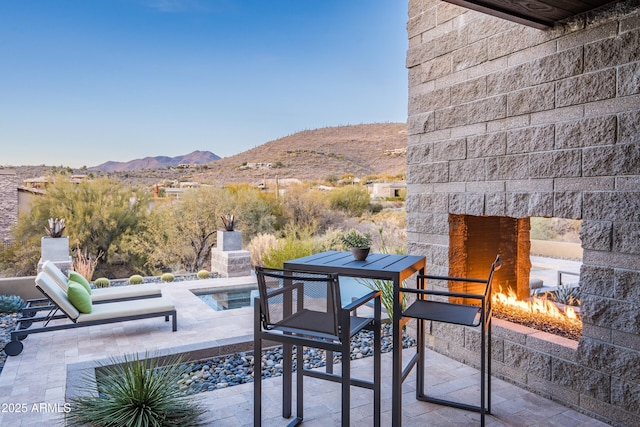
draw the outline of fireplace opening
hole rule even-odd
[[[494,276],[494,313],[496,317],[573,339],[580,339],[582,327],[579,315],[579,280],[582,252],[579,236],[581,221],[556,218],[528,218],[490,217],[450,214],[449,219],[450,230],[449,251],[449,275],[461,277],[486,277],[496,253],[501,255],[503,266]],[[480,292],[468,283],[463,290],[450,284],[448,289],[459,292]]]

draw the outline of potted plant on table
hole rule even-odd
[[[351,249],[351,251],[355,260],[361,261],[365,260],[369,253],[371,244],[371,235],[368,233],[362,233],[354,229],[352,229],[340,236],[340,240],[346,249]]]

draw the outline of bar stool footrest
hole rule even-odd
[[[452,407],[456,408],[475,412],[482,413],[482,407],[463,403],[454,401],[446,400],[428,396],[423,393],[418,393],[416,397],[418,400],[441,405]],[[489,407],[484,409],[485,414],[491,414]]]

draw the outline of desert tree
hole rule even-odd
[[[119,244],[125,234],[136,233],[140,220],[145,217],[148,204],[148,197],[144,191],[127,186],[118,181],[107,178],[100,178],[93,180],[85,180],[78,183],[71,182],[68,177],[61,175],[54,175],[45,192],[34,199],[28,212],[20,216],[14,231],[15,240],[21,243],[21,248],[16,251],[17,255],[27,256],[25,264],[21,265],[22,273],[35,273],[40,245],[39,241],[49,218],[61,218],[65,219],[66,231],[72,248],[77,246],[87,253],[94,255],[103,254],[98,268],[105,268],[116,256]]]

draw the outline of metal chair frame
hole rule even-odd
[[[297,367],[296,372],[296,417],[287,425],[292,426],[300,424],[303,419],[304,376],[312,377],[341,383],[341,426],[348,427],[350,422],[350,385],[373,390],[374,426],[380,427],[381,397],[381,304],[379,291],[373,291],[341,308],[338,274],[328,274],[297,272],[256,267],[260,297],[254,300],[254,427],[261,427],[262,389],[261,380],[262,372],[261,361],[262,343],[265,341],[283,344],[283,405],[282,414],[284,418],[290,418],[292,410],[292,347],[296,346]],[[319,314],[299,311],[302,307],[298,298],[298,307],[294,307],[294,293],[302,291],[301,281],[306,282],[313,281],[326,283],[328,287],[327,294],[327,315],[331,315],[335,321],[333,330],[312,325],[308,328],[299,326],[306,323],[300,319],[308,314],[310,319]],[[350,371],[350,338],[362,330],[372,330],[374,334],[373,381],[352,378]],[[326,371],[305,369],[303,363],[303,350],[304,346],[327,350],[327,360]],[[283,297],[285,310],[282,320],[275,321],[269,317],[269,298],[279,294]],[[357,308],[363,306],[373,300],[374,317],[359,317],[353,314]],[[341,374],[333,374],[333,352],[342,352],[342,365]],[[282,281],[283,286],[275,289],[269,289],[267,279]]]
[[[417,343],[418,348],[416,398],[419,400],[472,411],[479,412],[481,417],[481,425],[485,426],[485,415],[491,413],[491,332],[492,310],[491,300],[492,292],[492,282],[494,274],[502,265],[499,254],[492,265],[487,279],[481,279],[428,275],[417,275],[417,289],[403,288],[402,292],[417,294],[417,300],[412,304],[401,314],[405,317],[418,319],[417,332],[418,330]],[[481,336],[480,373],[480,405],[475,405],[432,397],[427,395],[424,390],[425,384],[425,321],[430,321],[456,324],[471,327],[480,327]],[[484,291],[479,294],[430,290],[426,289],[426,283],[428,279],[452,282],[460,282],[484,284]],[[426,298],[432,296],[469,299],[478,301],[479,305],[441,301]]]

